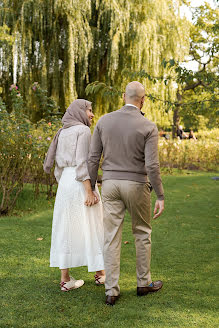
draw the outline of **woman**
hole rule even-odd
[[[58,183],[58,188],[55,203],[53,217],[52,234],[50,258],[50,267],[59,267],[61,270],[61,291],[67,291],[80,287],[84,284],[84,280],[76,280],[69,275],[69,268],[83,266],[88,266],[88,272],[96,271],[95,279],[96,285],[103,284],[105,279],[103,255],[103,238],[102,205],[99,196],[98,188],[96,186],[96,191],[92,192],[87,166],[87,160],[89,149],[91,136],[90,127],[94,115],[92,111],[91,103],[82,99],[77,99],[68,108],[62,119],[63,126],[56,134],[49,148],[44,164],[44,168],[45,172],[49,173],[55,160],[56,164],[54,173]]]
[[[189,136],[188,138],[191,139],[197,140],[194,133],[192,129],[190,129]]]

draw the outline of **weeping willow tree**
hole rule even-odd
[[[14,42],[0,49],[0,73],[3,91],[3,98],[7,104],[8,90],[12,83],[19,85],[25,102],[30,110],[33,100],[30,87],[32,83],[39,82],[42,88],[48,90],[48,96],[52,96],[63,111],[75,97],[85,97],[85,89],[88,84],[97,80],[114,86],[122,90],[130,79],[130,72],[144,70],[154,76],[165,75],[165,68],[161,63],[163,59],[174,58],[181,61],[188,50],[188,35],[185,21],[180,18],[179,11],[182,0],[161,0],[157,1],[147,0],[88,0],[84,1],[76,0],[2,0],[0,4],[0,27],[5,26],[10,29],[10,35],[14,38]],[[150,92],[155,91],[163,99],[175,94],[174,86],[170,84],[167,89],[161,84],[155,84],[148,79],[142,78],[141,81]],[[119,96],[112,103],[107,99],[103,100],[99,95],[90,97],[96,102],[96,108],[99,115],[107,111],[115,109],[120,102]],[[148,116],[157,121],[169,119],[162,108],[158,109],[148,100],[147,107]]]
[[[48,90],[48,94],[52,96],[59,104],[61,108],[65,108],[72,101],[77,97],[76,83],[80,85],[84,80],[88,80],[88,57],[92,44],[92,37],[89,23],[91,12],[91,2],[88,0],[83,3],[83,8],[81,8],[81,1],[77,0],[72,1],[54,0],[49,0],[45,1],[39,0],[26,0],[22,1],[12,0],[5,0],[0,8],[0,17],[1,25],[7,25],[15,39],[14,43],[2,52],[1,62],[4,63],[4,69],[1,70],[2,84],[5,97],[7,97],[9,86],[13,83],[18,85],[30,109],[32,100],[30,87],[32,83],[39,82],[42,88]],[[76,64],[78,80],[76,80]]]
[[[130,81],[132,73],[144,70],[151,76],[165,76],[165,67],[161,64],[164,58],[174,58],[181,61],[188,52],[189,48],[188,36],[189,30],[186,21],[180,18],[180,7],[182,1],[163,0],[157,1],[146,0],[118,1],[112,1],[102,0],[93,2],[91,25],[94,42],[90,55],[89,76],[91,82],[97,80],[113,86],[122,91],[124,91],[126,83]],[[152,79],[137,77],[145,85],[147,92],[159,94],[160,98],[164,100],[168,99],[175,98],[175,86],[170,82],[167,89],[162,83],[155,84]],[[148,117],[161,124],[170,119],[171,113],[167,114],[161,105],[159,109],[149,99],[146,104]],[[98,104],[99,114],[116,108],[117,105],[121,105],[121,97],[113,97],[111,105],[109,96],[105,100],[97,93],[96,99]]]

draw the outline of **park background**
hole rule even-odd
[[[2,327],[99,327],[115,325],[121,327],[217,327],[216,300],[214,293],[216,250],[216,227],[218,215],[217,207],[219,150],[218,107],[218,44],[219,26],[218,1],[153,0],[83,0],[0,0],[0,132],[0,212],[2,260],[1,282],[3,287]],[[53,174],[45,175],[41,166],[52,138],[61,124],[61,117],[70,103],[76,98],[85,98],[92,101],[96,122],[104,114],[117,109],[123,105],[122,97],[126,84],[134,79],[139,81],[146,87],[145,116],[156,123],[160,131],[165,131],[169,138],[159,137],[159,153],[166,198],[166,210],[162,217],[153,224],[152,272],[154,279],[163,279],[166,285],[161,293],[140,300],[135,297],[135,253],[129,215],[126,216],[123,239],[129,242],[122,245],[121,284],[125,296],[114,310],[103,307],[104,292],[93,285],[93,277],[83,268],[77,269],[75,274],[86,281],[85,288],[66,295],[60,295],[57,285],[59,273],[49,267],[49,254],[52,211],[57,186]],[[197,140],[180,140],[175,134],[180,124],[186,132],[193,128]]]

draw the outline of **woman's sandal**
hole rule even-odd
[[[104,276],[100,276],[96,274],[97,275],[94,275],[95,280],[95,284],[98,285],[104,285],[105,281],[105,274]]]

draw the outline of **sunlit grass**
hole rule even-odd
[[[166,199],[166,209],[162,217],[153,222],[152,247],[152,263],[151,270],[153,279],[161,279],[165,282],[163,289],[158,293],[138,298],[136,294],[135,253],[134,241],[131,231],[130,216],[126,215],[123,232],[123,238],[121,260],[121,276],[120,280],[121,298],[113,309],[104,305],[104,288],[94,286],[93,274],[87,272],[86,268],[71,269],[72,275],[85,280],[85,285],[80,289],[66,293],[61,293],[59,289],[59,269],[49,268],[49,256],[53,201],[47,201],[44,194],[35,202],[28,187],[19,201],[17,208],[17,213],[23,213],[23,216],[4,217],[0,219],[1,231],[1,294],[2,298],[1,313],[2,318],[0,326],[5,327],[25,328],[40,327],[52,328],[61,327],[96,327],[141,327],[156,328],[177,327],[182,328],[199,327],[218,327],[216,288],[216,260],[217,256],[216,239],[216,228],[218,224],[218,182],[210,178],[216,174],[193,173],[189,174],[174,176],[163,176]],[[124,241],[130,242],[124,245]]]

